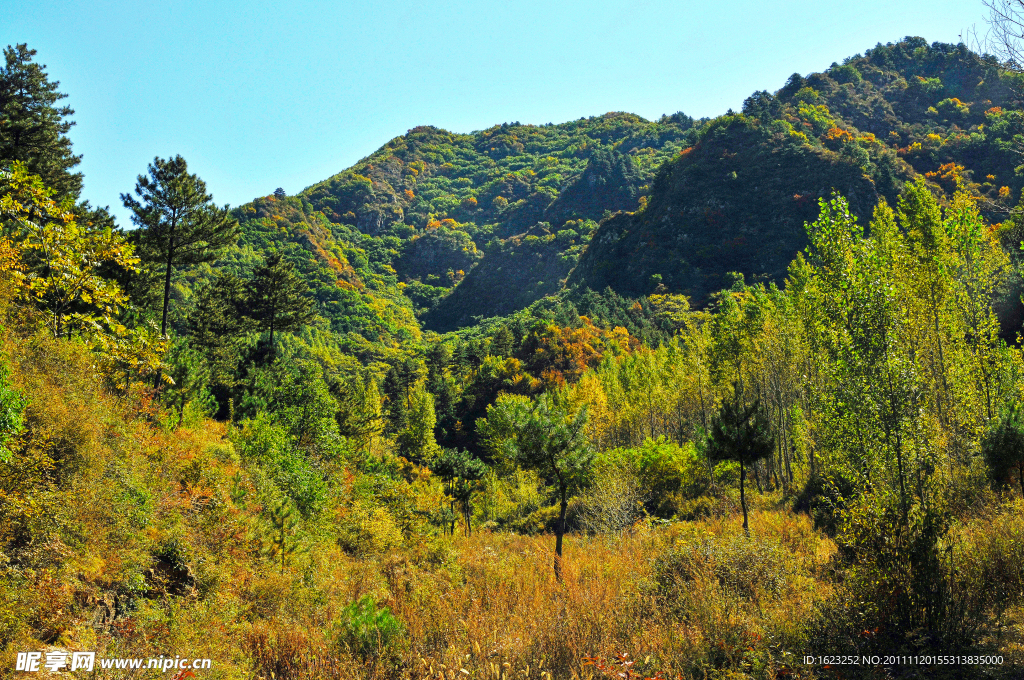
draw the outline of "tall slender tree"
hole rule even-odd
[[[148,167],[148,175],[139,175],[135,189],[136,198],[129,194],[120,195],[125,207],[132,211],[132,221],[140,227],[138,255],[146,262],[163,269],[163,296],[161,320],[161,333],[166,336],[171,283],[174,272],[178,268],[215,260],[224,249],[235,242],[238,234],[238,223],[229,213],[228,206],[216,207],[206,189],[206,184],[197,175],[188,173],[186,161],[179,155],[167,160],[156,158]]]
[[[68,95],[58,92],[59,81],[50,82],[45,71],[46,66],[32,62],[37,50],[29,50],[25,43],[4,49],[5,65],[0,71],[0,161],[22,161],[29,173],[41,177],[45,185],[55,190],[58,198],[77,198],[82,186],[82,174],[70,171],[80,163],[81,157],[73,154],[71,141],[66,134],[75,123],[67,118],[75,113],[70,107],[56,105]]]
[[[293,265],[285,260],[280,253],[272,252],[267,257],[264,264],[255,271],[248,290],[247,299],[249,307],[248,314],[256,323],[260,330],[269,331],[270,358],[274,356],[274,332],[285,332],[297,330],[315,318],[315,313],[307,285],[296,273]]]

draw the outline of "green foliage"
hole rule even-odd
[[[498,465],[515,465],[537,472],[552,485],[559,499],[559,519],[556,531],[556,554],[554,565],[556,576],[561,579],[562,538],[565,531],[565,520],[569,494],[589,485],[594,455],[586,435],[587,407],[583,406],[574,412],[545,392],[534,401],[509,395],[500,396],[495,403],[487,408],[487,417],[478,427],[485,441],[498,458]]]
[[[195,303],[188,315],[186,329],[191,347],[202,354],[209,371],[209,381],[213,392],[226,401],[227,395],[236,385],[236,371],[246,343],[246,337],[250,322],[245,313],[246,309],[244,283],[240,278],[228,273],[219,273],[197,290],[195,297]]]
[[[314,318],[313,306],[307,297],[308,288],[295,272],[294,266],[282,258],[280,254],[275,252],[268,255],[264,264],[255,270],[246,294],[246,315],[254,321],[259,329],[269,331],[270,358],[274,356],[274,333],[296,331]]]
[[[706,456],[713,461],[734,461],[740,463],[740,484],[741,502],[744,516],[743,529],[748,531],[748,518],[744,485],[747,468],[758,461],[771,455],[775,443],[765,411],[757,400],[749,404],[744,403],[741,386],[737,383],[734,387],[734,396],[723,401],[720,411],[713,420],[706,447]]]
[[[618,448],[599,453],[595,461],[595,481],[616,469],[628,470],[635,476],[638,488],[643,490],[646,497],[643,502],[649,514],[666,519],[672,518],[677,512],[684,499],[697,495],[707,484],[706,466],[692,443],[681,446],[661,435],[654,439],[647,438],[638,448]]]
[[[6,366],[0,365],[0,462],[7,462],[11,460],[13,455],[7,444],[12,438],[20,434],[24,426],[24,411],[26,403],[25,397],[9,385],[9,371]]]
[[[341,629],[338,638],[339,643],[364,660],[377,659],[387,661],[401,647],[406,631],[404,624],[392,614],[389,608],[378,606],[372,597],[365,596],[343,608],[340,618]]]
[[[71,140],[66,136],[74,122],[67,119],[75,113],[70,107],[55,106],[68,95],[58,92],[59,82],[49,82],[44,66],[32,61],[37,52],[23,43],[4,49],[5,66],[0,70],[0,162],[23,162],[28,173],[39,177],[61,199],[76,199],[82,187],[82,174],[70,172],[82,158],[73,154]]]
[[[269,541],[262,551],[263,556],[272,561],[280,561],[280,571],[283,575],[289,559],[302,550],[297,534],[298,518],[293,516],[294,510],[285,502],[279,502],[271,507],[268,514],[270,524],[269,531]]]
[[[620,113],[556,126],[507,125],[466,136],[417,127],[349,170],[294,197],[280,190],[217,218],[240,220],[238,244],[229,235],[171,267],[141,230],[130,237],[148,252],[149,272],[129,277],[130,262],[112,259],[89,275],[150,307],[154,272],[170,281],[165,388],[156,396],[131,380],[161,363],[146,314],[118,302],[103,333],[83,332],[88,342],[32,327],[53,310],[16,294],[46,267],[24,240],[0,239],[0,310],[6,372],[0,382],[0,537],[0,655],[31,638],[52,646],[84,636],[115,647],[195,632],[239,653],[239,676],[334,676],[349,669],[373,677],[462,668],[467,675],[494,674],[487,640],[504,639],[501,658],[560,677],[581,673],[580,653],[644,649],[644,678],[735,673],[776,678],[796,671],[792,650],[969,650],[981,643],[1016,655],[1024,566],[1016,476],[1024,479],[1017,409],[1024,386],[1021,349],[1003,342],[993,300],[1007,299],[1020,210],[1010,211],[1011,161],[1022,129],[1006,74],[963,49],[909,39],[747,99],[742,112],[698,123],[678,114],[652,123]],[[60,203],[19,165],[5,176],[5,227],[17,216],[107,235],[102,217]],[[198,582],[201,598],[158,586],[166,567]],[[555,580],[536,566],[547,531],[556,533]],[[198,202],[209,198],[180,160],[180,180]],[[810,611],[828,596],[831,623],[817,631]],[[578,559],[563,573],[562,544],[567,531]],[[459,514],[479,535],[449,539]],[[738,481],[746,533],[739,530],[732,484]],[[69,313],[99,316],[80,295]],[[76,241],[62,255],[71,262],[90,251]],[[363,595],[386,596],[400,620]],[[1011,216],[998,231],[987,223],[1001,213]],[[772,284],[789,263],[785,290]]]
[[[255,419],[243,421],[233,434],[232,439],[243,462],[260,466],[267,476],[271,486],[264,491],[269,494],[280,492],[287,496],[305,517],[310,517],[322,509],[327,495],[327,486],[319,464],[308,459],[304,452],[295,446],[296,441],[286,427],[273,422],[267,413],[261,411]]]
[[[482,461],[474,457],[467,451],[455,449],[445,449],[432,464],[431,469],[446,485],[445,493],[452,499],[452,504],[458,503],[466,523],[467,534],[471,533],[472,505],[472,497],[489,470],[488,466]],[[454,526],[454,516],[451,521]]]
[[[188,173],[186,161],[179,155],[171,159],[155,158],[148,168],[148,175],[138,175],[135,191],[137,198],[129,194],[122,194],[121,199],[127,209],[132,212],[132,221],[140,228],[138,240],[139,255],[148,266],[162,269],[164,275],[161,334],[166,336],[169,299],[174,269],[211,261],[217,258],[223,249],[236,241],[239,223],[229,215],[227,206],[219,209],[212,201],[212,195],[206,193],[206,184],[197,175]]]
[[[993,483],[997,485],[1005,485],[1009,483],[1011,475],[1015,472],[1024,495],[1024,417],[1019,406],[1013,405],[1004,411],[992,425],[982,440],[981,451],[989,470]]]
[[[177,412],[179,426],[184,423],[188,406],[201,417],[211,415],[215,405],[212,396],[207,390],[210,380],[210,370],[201,354],[192,348],[186,339],[177,339],[170,347],[165,357],[166,373],[164,377],[170,384],[162,393],[163,401]]]
[[[7,224],[20,251],[26,270],[22,281],[27,296],[47,314],[46,324],[54,335],[60,337],[76,332],[88,333],[103,327],[108,332],[119,333],[124,330],[117,317],[129,300],[117,283],[103,276],[101,269],[105,264],[133,270],[139,261],[123,236],[106,225],[79,224],[69,208],[69,202],[59,203],[53,200],[53,190],[46,187],[41,178],[30,174],[24,164],[16,161],[11,171],[0,171],[0,216]]]

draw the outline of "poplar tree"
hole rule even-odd
[[[272,252],[267,256],[264,264],[256,270],[250,283],[247,297],[249,317],[254,320],[261,331],[269,331],[270,358],[274,357],[274,336],[276,332],[288,332],[297,330],[314,318],[315,314],[307,285],[296,273],[293,265],[285,260],[280,253]]]
[[[215,260],[224,249],[234,243],[238,234],[238,222],[229,214],[228,205],[220,208],[214,204],[204,182],[197,175],[188,173],[186,161],[179,155],[166,160],[157,157],[148,167],[148,175],[138,175],[135,191],[138,199],[128,194],[121,194],[122,203],[133,213],[132,220],[140,229],[138,254],[144,261],[161,268],[164,277],[161,322],[161,334],[166,336],[168,311],[172,278],[176,269]]]
[[[71,141],[66,134],[75,123],[67,119],[75,113],[70,107],[56,105],[68,96],[58,91],[59,81],[50,82],[45,71],[46,66],[32,62],[37,50],[29,50],[25,43],[4,49],[5,66],[0,70],[0,161],[22,161],[29,173],[41,177],[44,184],[56,191],[58,198],[77,198],[82,186],[82,174],[70,171],[80,163],[81,157],[73,154]]]

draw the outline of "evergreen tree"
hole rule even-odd
[[[296,535],[298,520],[294,515],[294,510],[285,502],[281,502],[269,509],[270,529],[269,542],[264,546],[263,555],[270,560],[280,560],[280,573],[283,574],[288,559],[302,551]]]
[[[40,176],[46,186],[53,188],[59,198],[77,198],[82,186],[82,174],[70,171],[80,163],[81,157],[73,155],[71,140],[65,135],[75,123],[66,119],[75,113],[71,108],[55,106],[68,95],[58,92],[59,81],[50,82],[45,71],[46,66],[32,62],[37,50],[29,50],[25,43],[4,49],[5,65],[0,71],[0,161],[19,161],[24,162],[29,173]]]
[[[245,337],[251,323],[244,313],[245,303],[245,281],[229,273],[219,272],[196,292],[195,303],[187,319],[191,346],[202,353],[210,370],[210,383],[215,394],[222,396],[225,404],[228,395],[235,382],[234,376]]]
[[[188,173],[186,161],[179,155],[167,160],[155,158],[148,168],[148,175],[138,175],[135,191],[138,199],[128,194],[121,194],[122,203],[133,213],[132,220],[140,228],[138,253],[144,261],[163,268],[164,277],[161,322],[161,334],[167,335],[167,319],[172,277],[175,269],[215,260],[222,250],[236,241],[239,223],[229,214],[228,207],[218,208],[212,201],[212,195],[206,193],[206,184],[197,175]]]
[[[486,418],[477,424],[477,428],[489,446],[503,461],[534,471],[554,486],[560,505],[556,534],[554,569],[558,581],[562,578],[562,547],[569,493],[574,493],[589,484],[594,456],[586,433],[587,409],[586,404],[573,413],[545,392],[534,402],[523,397],[505,394],[499,397],[496,403],[488,407]]]
[[[315,317],[312,301],[308,298],[309,292],[308,287],[296,273],[293,265],[282,258],[279,252],[271,252],[267,257],[264,264],[255,271],[247,292],[248,316],[254,320],[261,331],[269,331],[270,358],[274,356],[274,333],[296,331]]]
[[[406,359],[392,366],[384,378],[382,389],[389,421],[386,430],[387,434],[397,434],[403,431],[408,427],[410,394],[419,377],[419,371],[416,362],[410,358]]]
[[[171,345],[165,357],[165,363],[168,367],[167,373],[172,383],[163,394],[165,403],[177,410],[178,418],[177,426],[181,427],[184,421],[186,407],[192,402],[197,401],[205,407],[209,405],[210,396],[207,390],[210,379],[210,369],[202,355],[190,346],[189,340],[178,337]]]
[[[707,447],[707,454],[710,459],[718,461],[731,460],[740,463],[740,497],[744,517],[743,524],[744,531],[749,533],[748,516],[744,486],[747,467],[766,457],[770,456],[775,444],[766,415],[758,402],[747,405],[743,403],[741,391],[737,386],[733,397],[724,401],[720,410],[712,425]]]
[[[471,534],[472,502],[472,494],[489,469],[485,463],[467,451],[456,449],[445,449],[432,466],[432,471],[446,483],[445,493],[451,500],[451,533],[454,534],[455,504],[458,503],[466,526],[467,534]]]

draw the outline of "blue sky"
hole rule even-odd
[[[341,170],[416,125],[428,124],[463,133],[505,122],[556,123],[611,111],[628,111],[650,118],[681,110],[697,118],[736,109],[753,90],[777,90],[791,73],[819,71],[875,45],[913,35],[954,44],[970,26],[984,26],[981,0],[836,0],[832,2],[695,2],[663,0],[448,2],[368,1],[357,2],[184,0],[160,3],[117,0],[0,0],[0,45],[27,42],[76,110],[71,136],[85,176],[84,196],[97,205],[109,205],[128,227],[119,199],[154,157],[181,154],[208,185],[217,202],[238,205],[282,186],[290,195]]]

